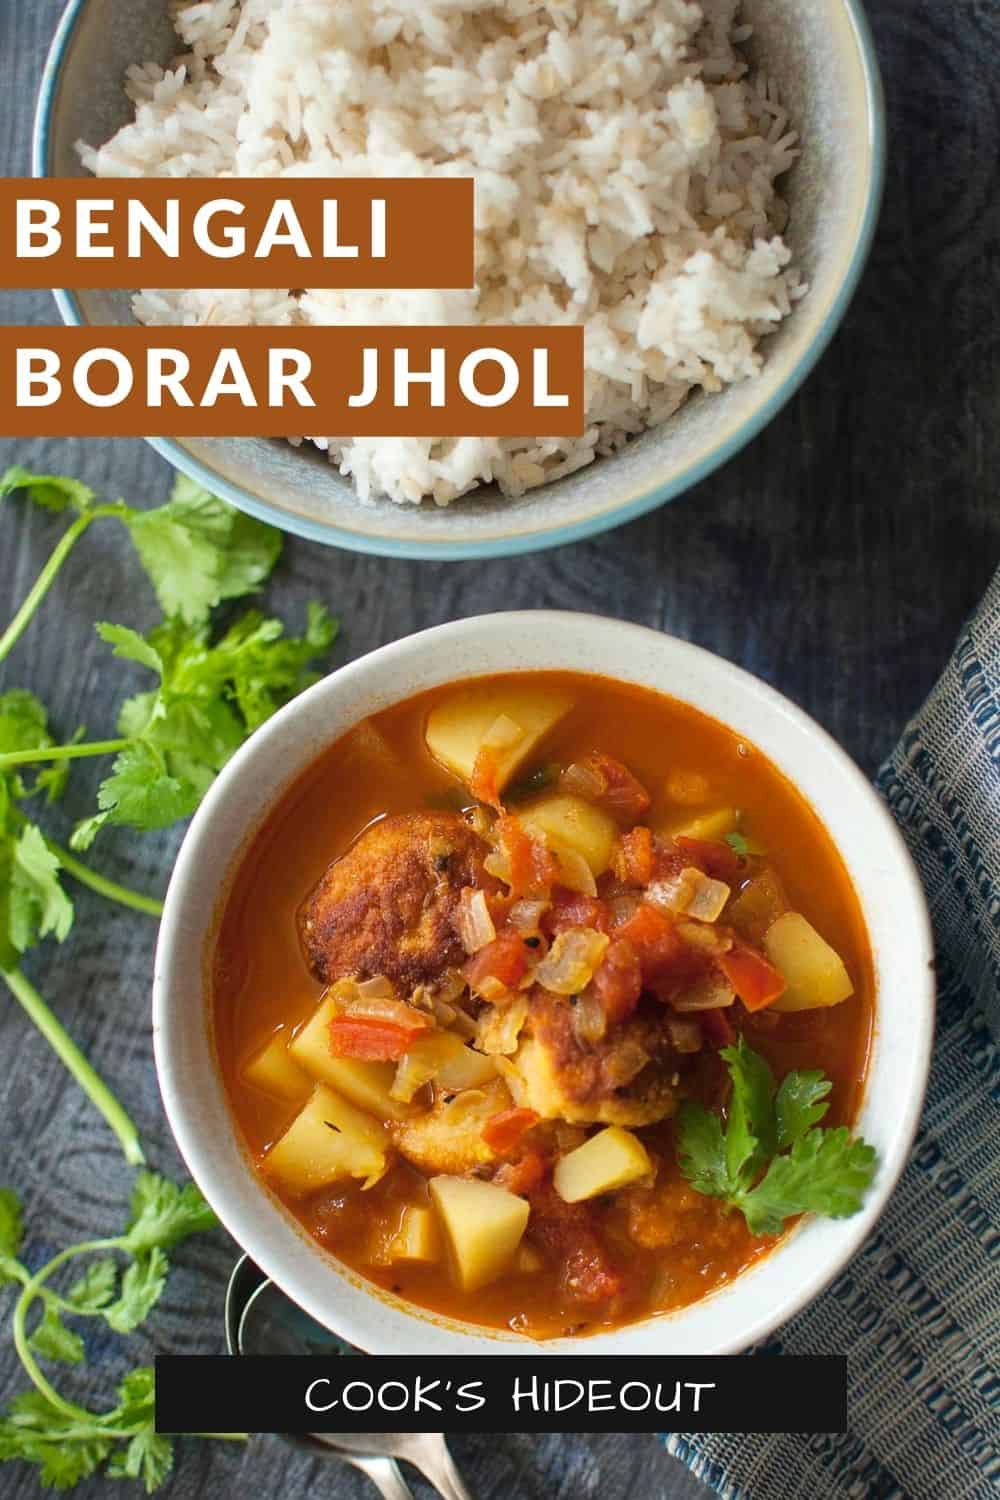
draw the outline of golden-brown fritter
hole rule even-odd
[[[687,1060],[673,1048],[663,1019],[664,1009],[654,1001],[642,1006],[634,1016],[610,1029],[603,1041],[588,1045],[580,1042],[574,1033],[571,1002],[537,988],[532,991],[528,1035],[504,1072],[516,1102],[537,1112],[544,1119],[561,1119],[574,1123],[601,1123],[632,1127],[646,1126],[674,1115],[681,1096],[681,1076]]]
[[[367,828],[345,854],[330,866],[299,910],[300,941],[312,972],[327,985],[342,977],[370,978],[384,974],[406,994],[418,985],[435,983],[447,968],[460,964],[467,958],[452,921],[463,886],[497,890],[497,882],[484,871],[483,862],[490,848],[459,815],[443,811],[387,816]]]

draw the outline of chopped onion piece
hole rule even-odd
[[[548,953],[535,970],[535,981],[554,993],[565,995],[580,994],[589,983],[601,961],[610,941],[607,935],[590,928],[568,928],[557,935]]]
[[[735,1002],[736,996],[731,986],[719,975],[708,975],[682,994],[671,997],[670,1003],[674,1010],[682,1013],[695,1012],[727,1008]]]
[[[395,998],[395,990],[390,980],[384,976],[376,976],[370,979],[358,982],[357,987],[358,995],[363,999],[383,998],[388,999]]]
[[[490,1056],[509,1056],[517,1051],[519,1037],[528,1015],[528,1001],[526,996],[520,996],[504,1006],[489,1006],[480,1016],[477,1029],[476,1048]]]
[[[586,1045],[597,1043],[603,1040],[607,1029],[607,1014],[592,987],[588,986],[576,999],[573,1010],[573,1028],[578,1040]]]
[[[607,790],[607,781],[592,761],[585,760],[573,763],[563,771],[560,780],[561,789],[566,792],[592,802],[599,802]]]
[[[394,1025],[418,1029],[430,1029],[433,1023],[429,1015],[413,1006],[395,999],[381,996],[363,996],[359,992],[353,1000],[345,1006],[344,1012],[352,1018],[367,1018],[386,1022]]]
[[[730,951],[734,945],[731,934],[719,930],[711,925],[689,920],[683,920],[675,924],[675,930],[678,936],[690,946],[714,956]]]
[[[692,868],[682,873],[692,876],[693,894],[686,910],[686,915],[698,921],[712,924],[720,916],[731,894],[731,887],[723,881],[711,878]]]
[[[700,876],[701,872],[688,867],[672,877],[654,880],[646,889],[645,895],[649,903],[672,914],[687,913],[695,893],[692,876]]]
[[[495,939],[496,931],[484,891],[465,887],[461,892],[455,918],[455,925],[460,939],[467,953],[471,955]]]
[[[513,903],[508,914],[508,925],[520,932],[524,932],[529,934],[538,932],[541,918],[549,908],[549,903],[542,900],[521,899]]]

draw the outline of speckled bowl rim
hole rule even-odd
[[[177,470],[245,512],[280,529],[320,543],[363,554],[430,561],[498,558],[540,551],[597,536],[648,513],[692,488],[734,458],[766,427],[798,391],[828,347],[855,294],[875,236],[884,188],[887,148],[885,97],[872,33],[862,0],[840,0],[855,34],[863,72],[870,154],[867,192],[856,241],[840,287],[825,318],[786,378],[728,439],[705,454],[691,461],[670,479],[610,509],[575,522],[544,527],[522,535],[448,541],[378,536],[286,511],[263,500],[192,455],[174,439],[146,437],[148,444]],[[59,76],[73,32],[89,0],[69,0],[53,39],[43,70],[33,129],[32,172],[37,179],[47,177],[51,126]],[[64,324],[86,326],[78,302],[71,290],[54,289],[53,294]]]

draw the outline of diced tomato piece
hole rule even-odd
[[[463,972],[473,990],[478,990],[486,978],[494,978],[508,988],[515,988],[528,970],[530,950],[526,946],[523,936],[513,931],[505,931],[473,955],[465,964]]]
[[[759,1011],[769,1005],[785,991],[787,984],[782,974],[762,955],[746,944],[736,942],[731,950],[718,956],[717,964],[748,1011]]]
[[[686,942],[680,937],[671,918],[652,905],[643,902],[628,920],[615,929],[615,937],[629,942],[638,954],[643,986],[664,1003],[682,989],[696,982],[705,973],[710,961],[707,955]]]
[[[645,887],[654,878],[655,862],[652,831],[647,826],[638,826],[623,834],[615,861],[615,872],[619,879],[627,885]]]
[[[329,1037],[331,1052],[336,1056],[371,1061],[398,1061],[427,1028],[423,1025],[405,1025],[378,1018],[345,1014],[334,1018],[329,1025]]]
[[[567,1204],[548,1181],[530,1194],[532,1209],[528,1230],[541,1247],[562,1263],[562,1278],[565,1291],[578,1302],[593,1303],[606,1301],[620,1294],[625,1289],[625,1277],[614,1265],[586,1204]]]
[[[627,939],[618,938],[610,944],[600,965],[593,975],[592,985],[610,1023],[614,1024],[628,1018],[636,1010],[642,990],[642,969],[636,949]]]
[[[514,815],[504,815],[495,824],[495,833],[509,863],[511,894],[514,899],[525,897],[547,897],[556,879],[558,866],[555,858],[542,842],[531,837]]]
[[[554,894],[552,905],[542,918],[542,928],[548,935],[553,936],[559,932],[575,927],[588,928],[606,933],[609,929],[609,911],[606,903],[601,899],[573,892],[560,888]]]
[[[736,1039],[736,1031],[723,1008],[697,1013],[707,1043],[716,1049],[731,1045]]]
[[[512,1151],[526,1132],[537,1123],[540,1117],[535,1111],[527,1108],[512,1107],[498,1113],[487,1120],[482,1130],[482,1139],[494,1151],[502,1155]]]
[[[738,881],[743,868],[740,857],[728,844],[722,841],[700,839],[678,836],[676,843],[688,857],[690,863],[695,865],[711,878],[733,885]]]
[[[616,930],[615,937],[629,943],[637,953],[641,967],[643,979],[647,982],[686,957],[687,947],[677,934],[674,923],[661,911],[649,904],[644,903],[639,905],[631,917]]]
[[[477,800],[492,806],[501,811],[499,784],[499,756],[497,750],[489,746],[482,746],[477,754],[470,779],[470,791]]]
[[[645,788],[623,763],[603,752],[595,750],[568,767],[562,778],[563,788],[603,807],[625,826],[635,823],[649,808],[651,799]]]
[[[541,1186],[547,1174],[548,1170],[545,1158],[539,1150],[527,1149],[515,1160],[502,1163],[495,1175],[494,1181],[512,1193],[519,1196],[528,1196]]]

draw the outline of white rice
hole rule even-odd
[[[579,468],[671,416],[693,389],[715,390],[758,373],[760,338],[788,314],[802,288],[780,235],[786,216],[774,182],[795,160],[795,137],[771,83],[749,72],[739,47],[750,31],[739,20],[737,0],[293,0],[186,0],[173,8],[184,53],[166,72],[152,63],[130,69],[127,84],[135,119],[97,151],[81,144],[84,163],[99,176],[473,175],[476,185],[476,291],[143,291],[135,297],[135,315],[146,324],[584,323],[586,431],[582,438],[429,439],[314,437],[366,500],[448,502],[490,480],[511,496]]]

